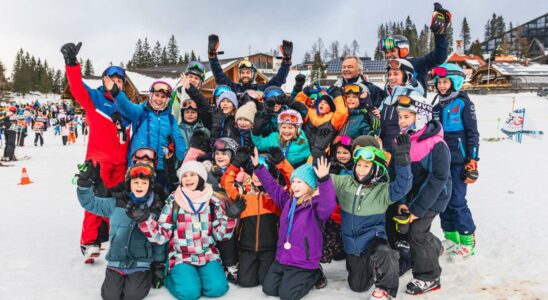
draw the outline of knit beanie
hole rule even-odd
[[[235,93],[231,91],[226,91],[222,93],[217,100],[217,107],[219,107],[222,100],[227,99],[233,104],[235,108],[238,108],[238,101]]]
[[[300,179],[310,186],[313,190],[317,188],[317,178],[312,166],[312,165],[307,163],[302,165],[293,171],[293,172],[291,176],[290,181],[293,181],[294,178],[298,178]]]
[[[239,119],[244,119],[250,121],[253,125],[254,121],[255,115],[257,111],[255,103],[252,101],[248,101],[247,103],[240,107],[239,108],[236,113],[235,118],[236,122]]]
[[[193,172],[195,173],[205,181],[207,181],[207,177],[208,175],[203,163],[196,161],[188,161],[183,163],[181,167],[177,170],[177,175],[180,181],[180,178],[181,180],[183,174],[187,172]]]
[[[376,139],[372,136],[367,135],[363,135],[358,137],[353,141],[352,145],[352,149],[355,150],[358,146],[360,147],[373,146],[377,148],[380,148],[380,146]]]

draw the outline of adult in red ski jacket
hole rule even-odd
[[[127,165],[127,154],[129,142],[130,124],[116,109],[111,95],[103,86],[96,89],[91,88],[83,83],[80,65],[76,57],[82,44],[67,43],[61,49],[66,65],[66,73],[71,93],[85,111],[89,128],[89,140],[87,148],[86,159],[100,164],[100,176],[107,188],[113,187],[124,179]],[[98,216],[86,211],[83,224],[81,239],[81,247],[87,262],[92,262],[92,258],[99,256],[100,244],[99,229],[103,221],[108,223],[108,219]],[[124,70],[119,67],[112,66],[103,71],[103,77],[109,76],[117,85],[123,91],[126,76]]]

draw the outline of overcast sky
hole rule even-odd
[[[294,0],[272,1],[222,1],[200,0],[191,1],[163,0],[86,1],[80,0],[0,0],[0,59],[8,69],[9,77],[17,50],[21,48],[59,68],[64,65],[59,49],[66,42],[84,42],[79,57],[92,59],[96,73],[100,73],[111,60],[115,65],[122,61],[126,63],[133,53],[137,39],[147,37],[152,45],[158,39],[162,45],[166,44],[171,34],[175,34],[179,46],[182,51],[193,49],[204,59],[207,55],[207,37],[211,32],[220,35],[221,50],[225,51],[225,57],[246,56],[251,45],[252,52],[277,48],[283,39],[293,40],[295,49],[294,53],[295,61],[300,62],[315,40],[321,36],[326,45],[335,40],[350,44],[354,38],[359,42],[361,56],[366,51],[372,56],[377,42],[377,29],[379,24],[390,20],[401,21],[409,14],[419,29],[430,20],[433,8],[433,2],[421,0],[363,1],[356,0],[334,1],[308,1]],[[456,38],[460,30],[462,19],[466,16],[471,26],[473,38],[482,38],[484,25],[493,12],[504,16],[507,23],[512,21],[515,26],[548,12],[546,1],[532,0],[457,0],[440,2],[452,12]]]

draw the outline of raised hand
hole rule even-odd
[[[183,72],[180,77],[180,81],[179,81],[182,86],[183,86],[185,90],[188,90],[190,86],[190,82],[187,77],[185,73]]]
[[[318,178],[319,179],[323,178],[329,174],[330,166],[331,165],[328,160],[325,156],[322,156],[318,158],[317,162],[317,166],[314,166],[313,168]]]
[[[397,165],[406,166],[411,164],[410,151],[411,145],[410,136],[407,134],[400,134],[396,139],[397,143],[397,147],[395,152],[395,156],[394,160]]]
[[[240,195],[238,195],[232,204],[229,200],[226,203],[226,208],[225,212],[228,217],[233,218],[238,218],[243,211],[245,210],[246,206],[246,202],[244,197]]]
[[[283,40],[281,47],[280,45],[280,50],[282,54],[284,61],[288,62],[292,61],[291,60],[293,49],[293,44],[291,41]]]
[[[63,55],[65,62],[65,64],[71,66],[75,66],[78,64],[77,55],[79,52],[82,45],[81,41],[76,45],[73,43],[68,43],[63,45],[60,50]]]
[[[254,167],[257,167],[259,164],[259,155],[258,150],[259,149],[255,148],[254,147],[253,156],[251,156],[251,160]]]
[[[219,47],[219,37],[215,34],[210,34],[208,38],[208,54],[210,58],[216,57],[217,55],[217,51]]]

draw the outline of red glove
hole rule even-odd
[[[466,164],[465,162],[464,170],[462,176],[465,183],[470,184],[474,183],[478,178],[479,175],[478,170],[477,160],[468,158]]]

